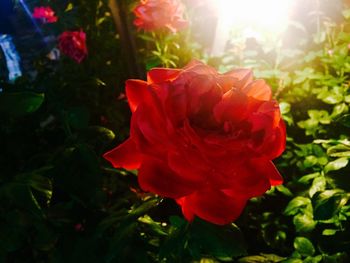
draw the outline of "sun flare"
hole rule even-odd
[[[292,9],[293,0],[233,0],[216,0],[212,4],[216,9],[218,16],[218,22],[216,30],[215,44],[213,50],[214,53],[222,52],[226,40],[228,39],[229,33],[232,29],[241,30],[243,36],[244,35],[248,34],[246,37],[258,36],[265,33],[277,35],[285,30],[288,25],[290,12]]]

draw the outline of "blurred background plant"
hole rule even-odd
[[[17,2],[14,40],[21,56],[24,75],[13,84],[6,83],[6,74],[2,74],[0,100],[0,262],[267,262],[349,262],[350,245],[349,226],[350,208],[349,204],[350,192],[349,166],[350,150],[349,76],[350,70],[350,10],[347,2],[324,0],[296,1],[296,8],[285,30],[272,38],[269,32],[244,32],[239,28],[230,28],[217,49],[217,28],[220,11],[212,12],[213,2],[184,0],[184,17],[188,22],[188,27],[176,32],[138,30],[132,25],[135,18],[133,10],[140,2],[131,0],[109,1],[76,0],[55,2],[42,1]],[[194,58],[200,59],[223,71],[238,67],[253,68],[256,77],[263,78],[271,85],[287,125],[288,142],[284,155],[275,162],[285,179],[284,185],[273,188],[262,197],[252,199],[239,220],[231,225],[220,227],[196,219],[191,225],[183,219],[180,210],[173,201],[141,192],[137,184],[136,172],[114,169],[99,156],[108,149],[123,141],[128,135],[130,113],[124,95],[124,81],[128,78],[144,78],[147,70],[156,66],[181,67]],[[57,60],[48,55],[57,45],[56,37],[64,31],[84,29],[87,38],[88,56],[80,65],[63,55]],[[39,33],[23,6],[33,11],[34,7],[50,5],[59,19],[56,23],[39,25]]]

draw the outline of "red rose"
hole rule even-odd
[[[134,23],[138,28],[143,29],[147,31],[152,31],[162,29],[167,29],[174,33],[186,27],[188,23],[183,17],[183,6],[179,0],[141,0],[138,6],[134,9],[134,13],[136,17]]]
[[[75,60],[77,63],[81,63],[83,60],[87,55],[86,38],[86,34],[82,31],[64,31],[59,37],[59,42],[58,46],[61,52]]]
[[[49,6],[45,7],[41,6],[43,7],[35,7],[32,16],[33,18],[42,20],[45,23],[53,23],[57,21],[58,19],[55,15],[54,11]]]
[[[167,69],[157,68],[149,71],[147,81],[131,80],[126,81],[126,93],[132,113],[130,139],[104,155],[115,167],[122,167],[126,169],[139,169],[138,180],[142,189],[165,197],[174,198],[181,207],[184,215],[189,220],[196,216],[216,224],[227,224],[236,219],[241,213],[248,199],[264,194],[272,185],[282,184],[282,178],[271,160],[281,155],[285,148],[286,135],[285,128],[277,102],[271,99],[271,88],[262,80],[254,80],[250,70],[238,69],[222,74],[217,73],[214,69],[195,60],[183,69]]]

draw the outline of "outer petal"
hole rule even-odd
[[[255,140],[252,146],[255,150],[255,151],[268,159],[273,159],[281,155],[285,148],[286,140],[286,131],[284,121],[282,120],[278,105],[275,101],[271,101],[265,102],[259,108],[257,113],[253,114],[250,118],[250,122],[252,123],[252,138]]]
[[[235,69],[224,74],[224,76],[229,76],[235,79],[234,86],[242,89],[247,86],[247,85],[253,81],[253,74],[251,70],[249,69]]]
[[[228,224],[238,218],[246,204],[246,199],[239,196],[231,197],[227,195],[223,192],[219,190],[215,190],[211,188],[207,188],[190,195],[177,200],[178,204],[181,205],[183,213],[187,220],[191,221],[195,215],[203,219],[215,224],[222,225]]]
[[[131,121],[131,127],[130,134],[134,139],[140,151],[144,154],[155,156],[159,156],[165,154],[170,148],[173,142],[172,141],[167,133],[167,126],[168,124],[163,112],[162,111],[160,103],[154,95],[154,99],[152,103],[144,103],[138,107],[137,111],[133,115]]]
[[[259,79],[259,80],[254,81],[244,88],[243,91],[247,96],[252,97],[259,100],[267,101],[271,100],[272,94],[271,89],[264,80]]]
[[[149,84],[156,83],[160,83],[174,80],[179,74],[182,70],[178,69],[157,68],[156,68],[150,70],[147,75],[147,81]]]
[[[142,156],[137,148],[135,143],[133,139],[130,138],[117,147],[108,152],[103,155],[104,158],[110,162],[111,162],[114,167],[119,168],[121,167],[127,169],[137,169],[141,166]]]
[[[188,180],[182,178],[172,171],[164,161],[154,158],[150,157],[146,157],[143,161],[139,171],[138,178],[139,183],[141,187],[144,191],[149,191],[160,195],[166,197],[175,198],[179,198],[192,193],[197,185],[193,183],[188,183]]]
[[[283,183],[283,179],[279,172],[278,171],[272,161],[268,160],[260,159],[252,159],[251,162],[256,168],[257,171],[261,171],[262,175],[268,178],[272,187],[273,186],[279,185]]]
[[[126,94],[131,111],[134,112],[136,111],[138,105],[145,100],[148,100],[149,96],[148,87],[147,82],[139,80],[131,79],[126,81]]]
[[[191,73],[207,75],[218,75],[217,71],[213,68],[207,65],[206,66],[203,62],[193,59],[195,60],[190,61],[184,68],[183,70],[187,73],[191,72]]]
[[[266,159],[261,159],[255,158],[251,159],[244,164],[236,168],[236,171],[232,172],[231,176],[227,178],[226,185],[220,187],[226,189],[222,190],[228,195],[234,197],[237,195],[243,196],[247,199],[258,196],[262,195],[272,186],[281,184],[283,181],[283,179],[277,170],[272,162]]]

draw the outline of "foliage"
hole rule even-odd
[[[64,30],[84,29],[87,35],[88,57],[80,66],[65,57],[58,61],[49,61],[43,53],[34,63],[37,76],[34,80],[27,76],[20,79],[13,85],[0,82],[3,90],[0,94],[0,262],[260,262],[349,262],[350,244],[350,203],[350,185],[349,174],[350,142],[348,138],[350,123],[350,96],[349,81],[350,65],[349,46],[350,10],[344,10],[344,21],[338,24],[323,16],[318,17],[319,27],[314,33],[305,34],[305,40],[294,46],[287,47],[279,43],[271,49],[271,43],[250,46],[245,42],[233,41],[223,56],[213,58],[205,52],[206,48],[195,42],[194,32],[188,30],[175,35],[131,31],[137,37],[138,61],[146,69],[156,66],[181,67],[194,57],[200,58],[223,70],[238,66],[253,67],[256,76],[266,79],[273,89],[288,127],[287,149],[282,157],[275,162],[285,179],[284,185],[273,188],[264,197],[252,199],[241,217],[235,224],[219,227],[199,220],[189,223],[183,219],[177,205],[172,201],[140,192],[135,172],[114,169],[99,156],[127,137],[129,116],[126,103],[119,94],[123,92],[124,82],[129,76],[120,37],[115,31],[114,22],[107,2],[101,1],[74,0],[68,1],[40,1],[55,9],[60,23],[43,26],[43,33],[57,35]],[[132,8],[135,2],[122,0],[127,14]],[[308,31],[298,23],[293,26],[302,32]]]

